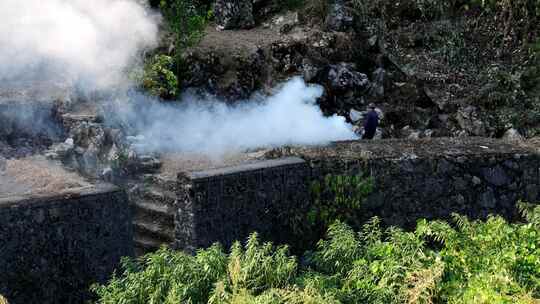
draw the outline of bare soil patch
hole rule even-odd
[[[248,152],[233,152],[217,157],[211,157],[206,155],[191,153],[165,154],[161,157],[162,165],[162,170],[161,174],[164,176],[173,178],[180,172],[190,172],[221,168],[254,162],[265,158],[265,152],[268,150],[258,150],[260,151]]]
[[[69,190],[80,190],[92,188],[92,184],[76,173],[70,172],[65,169],[59,164],[48,160],[41,156],[34,156],[21,159],[14,159],[4,160],[0,168],[0,198],[12,196],[27,195],[60,194]]]
[[[215,24],[210,24],[206,29],[203,37],[200,42],[193,50],[205,51],[210,50],[219,51],[225,54],[232,55],[243,55],[251,53],[261,47],[269,45],[284,38],[284,37],[298,35],[303,29],[298,27],[289,33],[285,34],[280,33],[280,28],[285,24],[296,24],[297,15],[291,11],[283,15],[279,15],[270,20],[266,23],[249,30],[218,30]]]

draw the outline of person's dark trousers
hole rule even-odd
[[[363,134],[362,139],[366,140],[370,140],[374,138],[375,132],[367,132]]]

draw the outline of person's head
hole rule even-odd
[[[375,110],[376,107],[374,103],[370,103],[368,106],[369,109],[371,110]]]

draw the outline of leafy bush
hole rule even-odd
[[[306,254],[301,265],[294,256],[290,256],[286,247],[273,247],[270,243],[261,244],[254,233],[243,246],[236,242],[227,255],[218,244],[200,251],[194,256],[166,249],[144,256],[140,261],[124,260],[124,272],[121,277],[116,276],[106,285],[97,285],[92,288],[99,297],[98,303],[305,303],[535,303],[540,300],[540,206],[528,207],[522,204],[526,221],[522,223],[508,223],[500,217],[491,217],[484,221],[470,221],[462,216],[455,215],[453,225],[440,221],[419,221],[416,230],[409,233],[396,228],[382,229],[377,218],[371,219],[358,234],[344,223],[337,222],[328,229],[327,238],[319,242],[314,252]]]
[[[508,129],[509,125],[522,130],[527,130],[526,136],[534,136],[539,133],[540,119],[540,42],[529,44],[529,55],[524,64],[510,69],[495,65],[487,68],[481,73],[479,78],[484,80],[485,84],[473,99],[475,103],[492,112],[490,118],[490,125],[495,128],[497,133],[501,134]]]
[[[207,21],[211,18],[211,13],[205,8],[208,6],[204,1],[190,0],[163,0],[153,4],[159,7],[163,14],[165,27],[172,37],[174,49],[171,55],[159,53],[148,60],[141,77],[142,87],[153,95],[158,96],[164,99],[173,99],[177,97],[179,92],[179,80],[181,77],[182,55],[186,48],[194,45],[202,38]]]
[[[209,18],[211,17],[210,12],[204,11],[201,5],[198,1],[190,0],[174,0],[170,1],[161,1],[160,6],[162,12],[165,17],[168,30],[174,35],[176,54],[180,54],[184,49],[196,43],[203,35],[206,24]]]
[[[450,303],[532,303],[533,299],[540,299],[540,228],[538,218],[540,207],[536,207],[534,211],[526,212],[529,222],[525,224],[509,224],[499,217],[491,217],[485,222],[472,222],[461,216],[456,215],[454,221],[458,228],[453,228],[447,223],[438,221],[429,223],[425,220],[419,223],[416,234],[431,237],[443,243],[443,248],[438,254],[445,268],[442,280],[438,287],[439,291],[439,297],[442,301]]]
[[[323,181],[317,181],[313,183],[311,191],[314,197],[314,202],[310,210],[307,215],[307,222],[312,226],[322,226],[325,231],[330,224],[337,220],[345,222],[355,227],[360,227],[358,220],[361,220],[357,213],[361,210],[362,204],[371,192],[373,187],[372,179],[357,175],[353,176],[341,175],[326,175]]]
[[[165,55],[157,55],[146,64],[142,81],[142,85],[150,94],[166,99],[172,99],[176,97],[178,93],[178,79],[174,71],[175,69],[175,63],[172,57]]]
[[[97,285],[92,288],[100,298],[99,303],[189,303],[224,303],[230,299],[257,295],[273,289],[285,288],[291,286],[296,275],[298,266],[296,259],[288,254],[287,246],[275,248],[269,243],[261,244],[255,232],[249,238],[244,248],[237,242],[232,246],[230,254],[225,254],[218,244],[204,250],[200,250],[194,257],[189,255],[164,248],[155,253],[146,255],[139,261],[124,258],[123,263],[124,274],[120,277],[114,277],[108,285],[102,286]]]

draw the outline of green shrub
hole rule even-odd
[[[178,95],[181,76],[182,64],[182,55],[186,48],[193,46],[203,37],[205,27],[208,20],[212,17],[211,12],[206,9],[207,5],[205,1],[187,0],[163,0],[153,4],[159,7],[164,17],[164,25],[171,37],[174,47],[171,54],[167,54],[159,53],[152,57],[146,64],[142,75],[136,78],[141,78],[142,86],[145,89],[151,94],[166,99],[175,99]]]
[[[408,232],[395,228],[382,229],[377,218],[371,219],[358,234],[344,223],[338,221],[329,227],[326,239],[320,241],[313,253],[306,254],[301,265],[294,256],[289,255],[286,247],[273,247],[270,243],[261,244],[255,233],[248,239],[245,246],[235,243],[227,254],[217,245],[200,251],[194,256],[165,249],[145,256],[139,261],[123,260],[124,273],[120,276],[116,276],[106,285],[97,285],[93,287],[99,299],[97,303],[214,303],[382,303],[538,303],[540,299],[540,206],[533,207],[521,204],[526,221],[522,223],[508,223],[500,217],[491,217],[484,221],[471,221],[455,214],[453,223],[421,220],[414,231]]]
[[[153,95],[166,99],[173,99],[177,97],[178,91],[178,79],[175,73],[175,63],[172,57],[165,55],[156,55],[146,64],[142,81],[143,88]]]
[[[207,249],[201,250],[194,256],[164,248],[155,253],[146,255],[139,261],[124,259],[122,263],[124,271],[121,277],[114,276],[108,285],[96,285],[91,288],[99,297],[98,303],[138,303],[142,304],[153,303],[205,303],[209,301],[213,303],[225,303],[234,298],[261,294],[269,290],[290,287],[297,273],[298,264],[293,256],[289,256],[287,247],[279,247],[275,248],[269,243],[260,244],[256,232],[250,236],[244,248],[237,242],[232,246],[230,254],[225,254],[219,245],[215,245]]]
[[[315,181],[312,185],[311,191],[313,196],[313,203],[307,215],[307,222],[312,226],[321,226],[326,230],[328,226],[338,220],[345,222],[353,226],[358,227],[361,219],[358,215],[363,203],[372,190],[373,186],[373,182],[371,178],[355,175],[351,176],[345,175],[328,175],[321,181]]]
[[[454,217],[457,228],[452,228],[449,224],[439,221],[432,222],[420,221],[416,233],[434,238],[443,243],[443,248],[438,254],[445,267],[443,279],[439,286],[439,297],[443,302],[454,303],[526,303],[529,298],[540,298],[540,228],[539,224],[540,206],[525,213],[529,223],[524,224],[509,224],[499,217],[491,217],[485,222],[476,221],[472,222],[461,216]]]
[[[211,16],[209,12],[202,10],[200,5],[197,1],[189,0],[175,0],[171,1],[161,1],[160,6],[166,21],[167,28],[174,36],[176,52],[178,54],[188,47],[198,42],[202,37],[204,33],[204,29],[208,20]]]
[[[515,66],[510,69],[495,65],[487,68],[481,73],[479,78],[484,80],[484,86],[473,99],[474,103],[490,111],[489,122],[490,126],[495,127],[496,133],[501,134],[508,129],[509,126],[527,131],[527,136],[533,136],[538,133],[540,124],[540,54],[539,49],[540,43],[531,43],[528,47],[528,57],[525,63],[520,66]]]

